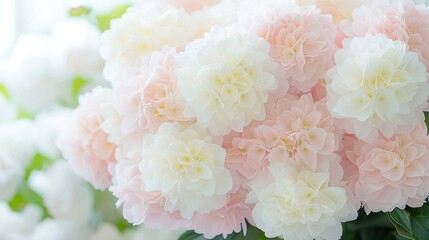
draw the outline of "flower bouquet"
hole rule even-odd
[[[128,9],[122,17],[111,22],[111,29],[103,33],[101,54],[106,61],[104,76],[111,84],[111,88],[99,88],[81,97],[71,125],[62,133],[57,143],[74,170],[98,189],[109,189],[116,198],[125,219],[131,223],[152,228],[189,229],[180,239],[222,238],[235,239],[259,239],[272,238],[295,239],[425,239],[429,238],[428,208],[425,202],[429,192],[429,140],[423,111],[427,108],[429,95],[428,71],[429,63],[429,7],[406,0],[346,1],[324,0],[221,0],[186,4],[182,1],[148,2]]]

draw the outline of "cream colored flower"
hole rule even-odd
[[[232,188],[232,177],[228,169],[224,167],[226,152],[219,144],[214,143],[214,139],[208,135],[196,125],[192,125],[188,127],[175,123],[163,123],[156,134],[146,135],[143,146],[142,159],[139,167],[146,191],[160,191],[166,198],[164,209],[171,212],[179,210],[184,218],[191,218],[194,212],[206,213],[224,206],[227,200],[226,195]]]
[[[195,117],[199,125],[210,130],[213,135],[223,135],[228,133],[232,130],[240,132],[254,119],[259,120],[265,119],[265,112],[264,105],[267,100],[269,92],[277,88],[278,65],[269,58],[269,44],[262,39],[253,34],[229,34],[226,30],[219,28],[212,28],[211,32],[206,35],[204,39],[194,41],[188,45],[185,51],[181,56],[182,66],[177,69],[178,86],[185,105],[185,117]]]
[[[347,217],[350,213],[346,203],[347,199],[346,190],[340,187],[333,186],[329,179],[329,174],[324,172],[299,171],[291,165],[286,163],[274,163],[270,165],[268,173],[259,175],[251,184],[252,191],[248,197],[248,201],[256,204],[252,214],[258,228],[264,231],[267,237],[281,237],[285,239],[292,239],[296,240],[307,239],[340,239],[342,232],[341,219]]]
[[[427,82],[425,65],[419,61],[417,53],[407,51],[407,45],[399,41],[390,40],[384,34],[378,34],[374,36],[367,35],[363,38],[355,38],[344,42],[344,49],[339,50],[335,55],[336,65],[327,75],[328,103],[331,113],[335,117],[345,119],[345,128],[348,133],[355,133],[359,139],[373,140],[377,136],[379,131],[386,137],[391,137],[395,131],[401,133],[410,130],[423,119],[422,109],[426,106],[429,92],[429,86]]]

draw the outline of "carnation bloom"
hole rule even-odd
[[[236,192],[229,195],[229,199],[226,204],[226,205],[219,209],[206,214],[195,214],[192,220],[192,227],[196,233],[202,233],[204,237],[210,239],[218,235],[222,235],[226,239],[227,235],[233,232],[239,233],[242,230],[245,234],[247,230],[246,219],[250,222],[252,218],[251,213],[251,208],[245,201],[248,192],[242,188]]]
[[[337,23],[343,20],[347,20],[352,18],[352,13],[354,9],[368,2],[370,0],[349,0],[345,1],[341,0],[297,0],[297,3],[304,6],[314,5],[321,10],[322,13],[331,15],[334,22]]]
[[[324,99],[318,102],[313,101],[311,95],[304,95],[299,99],[294,99],[292,95],[280,99],[273,103],[269,104],[268,118],[258,126],[253,127],[247,131],[240,137],[235,137],[232,141],[232,146],[228,151],[228,156],[227,163],[230,168],[236,170],[247,179],[253,179],[259,171],[266,169],[269,163],[275,161],[286,161],[290,159],[294,162],[307,166],[310,170],[319,168],[321,163],[328,159],[336,158],[333,154],[338,148],[338,137],[335,131],[334,120],[329,114],[326,108],[326,103]]]
[[[92,184],[96,189],[105,189],[110,186],[111,180],[111,175],[108,170],[108,166],[116,162],[114,154],[116,146],[108,141],[108,134],[101,128],[104,122],[103,109],[109,106],[112,96],[112,91],[108,89],[96,88],[91,92],[80,97],[79,102],[79,107],[74,111],[72,121],[69,127],[62,132],[57,142],[58,147],[62,150],[64,156],[70,163],[73,169],[81,176]]]
[[[217,136],[229,133],[231,129],[239,132],[254,119],[262,121],[265,117],[264,103],[268,100],[268,93],[277,88],[277,80],[278,66],[268,57],[269,45],[264,40],[252,34],[243,35],[238,33],[228,34],[227,30],[213,27],[211,32],[206,35],[203,39],[194,41],[187,45],[186,49],[181,56],[181,65],[177,71],[177,82],[180,93],[179,100],[185,104],[185,117],[195,117],[199,125],[210,130],[212,134]]]
[[[353,12],[353,19],[347,23],[343,23],[341,27],[346,36],[351,38],[358,36],[362,37],[369,33],[374,35],[381,32],[393,40],[400,40],[408,45],[410,50],[417,53],[424,64],[429,68],[429,7],[422,5],[416,5],[410,1],[372,1],[372,3],[364,5]]]
[[[233,185],[232,178],[229,170],[224,167],[226,151],[219,145],[215,143],[213,138],[206,134],[204,130],[199,129],[196,125],[185,126],[175,123],[163,123],[155,134],[149,134],[145,136],[143,143],[142,159],[139,165],[141,173],[141,178],[145,185],[145,191],[158,191],[167,198],[164,207],[169,212],[178,211],[186,218],[191,218],[194,212],[205,213],[215,210],[225,205],[227,198],[227,193],[232,189]]]
[[[368,143],[356,140],[354,142],[354,148],[346,152],[347,160],[357,167],[357,171],[353,172],[348,178],[355,179],[352,187],[356,196],[363,204],[367,212],[376,212],[380,211],[387,212],[392,211],[395,207],[403,208],[407,205],[411,207],[421,207],[429,194],[429,137],[426,135],[427,131],[426,126],[422,125],[416,127],[413,131],[403,134],[396,134],[390,138],[381,137],[373,143]]]
[[[342,232],[341,219],[347,217],[350,213],[346,203],[347,201],[346,190],[337,186],[338,182],[329,181],[329,173],[323,172],[300,171],[291,164],[283,163],[272,163],[267,173],[259,175],[251,184],[252,191],[248,197],[248,201],[255,204],[252,215],[257,227],[264,231],[267,237],[281,237],[285,239],[340,239]]]
[[[163,122],[190,121],[183,116],[184,107],[176,102],[176,97],[178,93],[176,85],[176,76],[175,71],[177,66],[176,61],[177,56],[176,49],[167,47],[160,51],[155,51],[147,57],[143,58],[140,73],[125,81],[119,83],[116,89],[118,93],[118,101],[117,110],[121,118],[122,123],[119,126],[123,135],[129,134],[143,129],[155,132]]]
[[[159,191],[150,192],[145,190],[145,186],[141,176],[141,172],[139,169],[142,149],[141,136],[134,138],[130,136],[124,139],[126,140],[118,147],[117,153],[118,161],[112,168],[112,185],[109,189],[118,199],[116,206],[122,208],[122,212],[124,217],[127,221],[136,225],[144,223],[144,226],[154,228],[161,226],[166,229],[189,228],[190,222],[182,217],[178,211],[170,212],[163,210],[166,200]]]
[[[0,202],[0,239],[31,239],[32,233],[37,225],[41,220],[43,216],[42,209],[36,205],[30,204],[26,205],[20,212],[13,211],[10,207],[7,202]]]
[[[333,56],[336,50],[335,39],[336,33],[336,29],[329,15],[320,14],[320,11],[311,7],[301,8],[287,1],[268,1],[261,5],[255,16],[246,14],[246,18],[242,19],[239,25],[239,29],[245,29],[249,28],[260,36],[266,39],[270,44],[270,55],[274,60],[280,64],[286,76],[286,79],[280,79],[280,86],[285,82],[290,82],[292,86],[300,92],[307,92],[321,79],[323,79],[327,70],[334,66],[333,60]],[[287,89],[280,89],[285,94]]]
[[[355,133],[359,139],[374,140],[379,131],[386,137],[391,137],[395,131],[404,132],[410,130],[424,119],[422,109],[426,107],[426,102],[428,98],[429,88],[427,81],[425,66],[419,61],[416,53],[407,51],[407,45],[399,41],[394,41],[381,34],[375,36],[367,35],[363,38],[354,38],[350,41],[345,41],[344,47],[335,54],[336,66],[330,70],[327,76],[328,103],[331,113],[334,117],[344,119],[344,128],[349,133]]]
[[[106,65],[104,71],[105,78],[115,84],[124,80],[126,76],[138,73],[141,64],[140,58],[154,51],[163,49],[166,46],[182,48],[193,38],[196,30],[195,24],[191,21],[191,17],[183,10],[162,5],[152,5],[148,4],[141,8],[132,7],[120,18],[112,21],[111,25],[111,29],[102,34],[102,44],[100,52],[102,56],[106,61]]]

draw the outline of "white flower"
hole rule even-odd
[[[57,24],[52,31],[52,37],[56,45],[54,51],[57,55],[59,63],[63,64],[65,69],[69,71],[74,75],[85,76],[91,78],[97,77],[101,75],[103,66],[103,62],[101,57],[99,54],[99,50],[101,43],[100,31],[93,25],[86,20],[75,18],[67,19]]]
[[[174,230],[174,231],[163,229],[149,229],[145,227],[142,225],[133,228],[125,231],[123,235],[124,236],[124,240],[149,240],[153,239],[172,240],[177,240],[184,232],[184,230]]]
[[[60,108],[53,111],[40,113],[37,116],[35,122],[35,133],[37,137],[36,145],[37,151],[45,156],[49,157],[53,159],[57,159],[61,157],[61,154],[58,148],[56,147],[55,142],[60,132],[64,129],[70,126],[71,115],[72,113],[71,109],[64,108]]]
[[[1,156],[2,155],[0,152],[0,200],[10,200],[14,196],[19,185],[21,181],[24,176],[25,169],[19,164],[15,162]]]
[[[256,204],[252,213],[252,215],[257,227],[264,231],[267,237],[281,237],[285,239],[292,239],[296,240],[305,239],[339,239],[342,233],[342,229],[340,219],[346,217],[350,214],[346,204],[347,199],[346,194],[346,190],[340,187],[332,186],[329,180],[329,174],[324,172],[316,172],[304,171],[298,172],[296,168],[287,163],[274,163],[270,165],[268,173],[259,175],[250,185],[253,191],[248,195],[248,201]]]
[[[47,207],[50,214],[57,220],[72,221],[76,223],[85,223],[91,218],[93,203],[92,194],[86,183],[73,172],[67,162],[63,161],[58,161],[49,169],[45,172],[39,171],[33,171],[30,176],[29,181],[30,187],[42,196],[46,207]]]
[[[17,110],[15,106],[4,98],[0,92],[0,110],[1,108],[0,115],[0,124],[10,122],[16,119],[17,115]]]
[[[123,239],[121,235],[116,227],[108,223],[102,223],[104,224],[100,225],[95,233],[93,233],[89,240],[121,240]],[[140,239],[144,239],[146,238],[142,238]]]
[[[5,84],[10,94],[13,101],[28,111],[34,113],[47,108],[60,104],[60,102],[70,102],[72,97],[71,84],[72,77],[70,74],[53,55],[52,50],[55,46],[54,42],[51,38],[41,35],[25,35],[19,39],[15,47],[10,60],[7,71],[7,76],[5,80]]]
[[[344,49],[339,50],[335,56],[336,66],[329,71],[327,75],[328,102],[331,112],[334,117],[345,119],[345,128],[348,133],[355,133],[359,139],[364,139],[370,141],[376,137],[379,131],[388,138],[396,131],[400,132],[409,131],[417,124],[424,120],[422,109],[426,107],[429,91],[429,85],[427,81],[425,65],[419,61],[416,53],[407,51],[406,44],[388,39],[386,35],[378,34],[374,36],[367,35],[363,38],[355,38],[344,42]]]
[[[214,139],[206,134],[204,130],[199,129],[195,124],[188,127],[183,126],[177,123],[163,123],[155,135],[147,135],[144,140],[142,155],[142,160],[139,166],[146,191],[160,191],[166,198],[165,209],[171,212],[179,210],[185,218],[190,218],[195,211],[202,213],[207,213],[223,206],[226,202],[226,195],[232,188],[232,177],[229,171],[224,167],[226,152],[220,145],[213,143]]]
[[[183,66],[179,67],[177,71],[178,86],[181,94],[179,101],[184,101],[186,106],[185,111],[185,117],[196,117],[198,123],[205,128],[209,128],[213,135],[223,135],[228,133],[232,130],[240,132],[254,119],[259,120],[265,119],[265,112],[264,105],[267,100],[269,91],[275,90],[277,86],[278,65],[271,60],[268,54],[269,44],[264,40],[251,33],[241,35],[237,33],[229,35],[225,29],[213,28],[211,32],[206,35],[204,39],[194,41],[187,46],[185,51],[180,57]]]
[[[162,50],[163,47],[168,46],[182,48],[194,37],[196,30],[196,24],[191,21],[191,17],[182,9],[164,6],[156,6],[148,4],[141,8],[131,7],[127,11],[120,19],[116,19],[111,22],[111,29],[102,34],[102,44],[100,52],[102,56],[106,61],[106,65],[104,71],[105,78],[113,83],[120,81],[125,77],[139,72],[141,64],[141,57],[146,55],[156,50]]]
[[[80,223],[64,221],[59,221],[52,219],[47,219],[42,222],[38,224],[35,230],[28,239],[33,240],[75,240],[80,239],[84,240],[89,238],[91,231],[90,226],[86,223]]]
[[[0,202],[0,239],[15,240],[21,240],[28,239],[36,226],[42,218],[42,212],[40,208],[34,205],[29,205],[24,208],[21,212],[16,212],[12,211],[6,202]]]
[[[4,159],[4,160],[18,164],[24,168],[29,164],[36,152],[35,141],[36,143],[34,128],[34,122],[27,120],[19,120],[4,124],[0,125],[0,144],[1,148],[0,155],[0,159]]]

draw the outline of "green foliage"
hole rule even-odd
[[[238,233],[233,233],[229,235],[225,239],[224,237],[220,235],[213,238],[212,240],[263,240],[267,240],[271,239],[274,240],[280,240],[280,238],[267,238],[264,233],[264,232],[255,227],[252,226],[248,224],[248,228],[245,236],[242,232]],[[179,240],[206,240],[203,235],[196,233],[193,231],[188,231],[186,232],[180,236]]]
[[[429,239],[429,204],[425,203],[421,208],[416,208],[396,209],[388,214],[389,218],[396,229],[398,234],[404,239],[421,240],[425,240]]]
[[[29,166],[27,167],[25,175],[25,180],[29,180],[28,179],[32,171],[43,170],[52,165],[54,161],[48,157],[43,155],[39,153],[37,153],[33,158]]]
[[[110,29],[110,23],[112,19],[115,19],[120,17],[125,13],[129,6],[130,5],[121,4],[123,5],[119,5],[110,12],[106,14],[97,16],[97,24],[101,32],[102,31],[103,32]]]
[[[91,11],[91,9],[84,6],[78,6],[80,7],[72,8],[69,10],[69,16],[74,17],[80,17],[88,15]]]
[[[2,84],[0,82],[0,94],[4,96],[5,98],[9,100],[10,98],[10,96],[8,92],[6,87]]]
[[[74,78],[72,82],[72,98],[73,96],[72,106],[75,107],[78,105],[78,99],[81,92],[84,87],[89,83],[90,83],[90,80],[85,78],[81,76],[78,76]]]
[[[385,213],[371,213],[368,216],[362,208],[359,212],[358,218],[354,221],[343,223],[343,231],[342,240],[371,240],[375,239],[386,240],[395,240],[394,233],[395,230],[388,217]]]
[[[33,204],[39,206],[43,211],[43,219],[49,216],[48,212],[43,202],[43,198],[29,187],[28,183],[28,179],[32,171],[41,170],[45,169],[53,163],[53,160],[41,154],[36,154],[33,158],[30,164],[27,168],[25,173],[25,177],[18,189],[16,194],[13,199],[9,203],[9,205],[13,211],[20,211],[24,208],[29,204]]]

